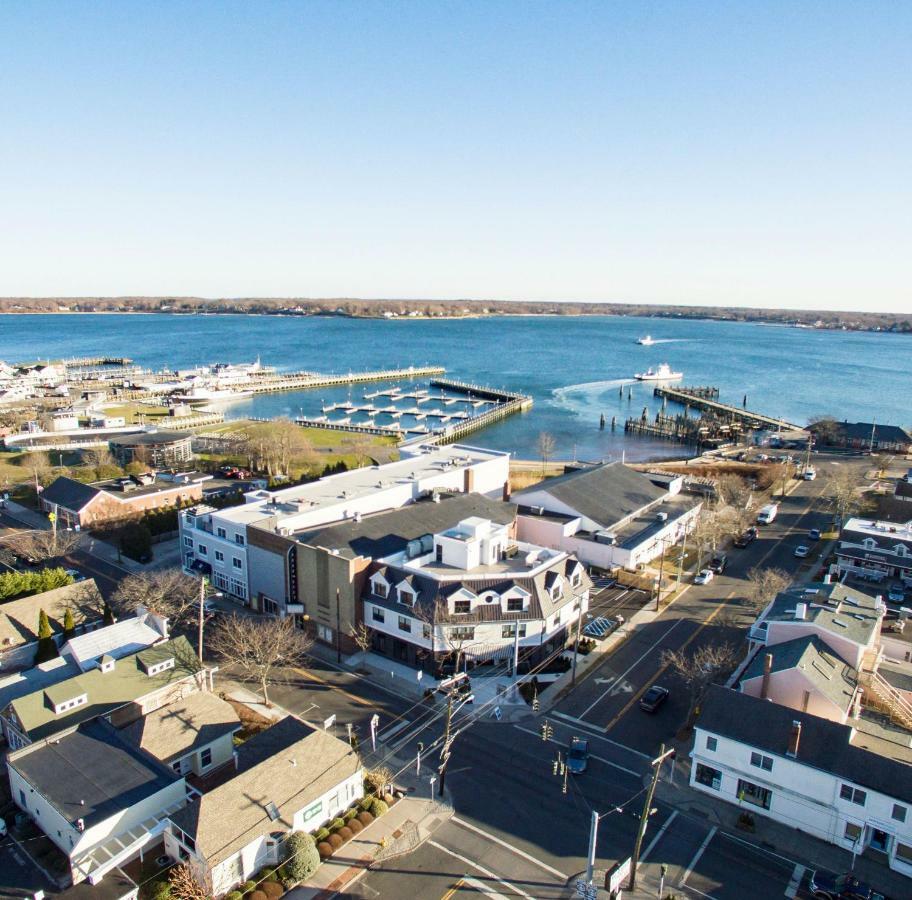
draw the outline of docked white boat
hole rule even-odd
[[[644,346],[653,346],[656,342],[648,333],[645,337],[642,337],[637,340],[637,344]]]
[[[675,380],[683,378],[683,373],[679,372],[674,372],[667,363],[663,363],[656,368],[649,367],[646,372],[639,373],[635,373],[634,378],[639,381],[650,381]]]

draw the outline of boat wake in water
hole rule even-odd
[[[623,386],[638,384],[634,379],[624,378],[576,384],[553,389],[552,394],[556,405],[580,416],[589,418],[596,417],[602,412],[609,401],[616,402],[618,395],[618,389]]]

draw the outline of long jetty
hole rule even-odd
[[[309,389],[313,388],[409,378],[425,377],[444,373],[445,368],[438,366],[410,367],[406,368],[363,372],[353,372],[337,375],[318,375],[311,373],[304,373],[269,379],[258,379],[254,382],[247,382],[237,385],[237,392],[247,394],[254,394]]]
[[[686,408],[692,408],[712,415],[721,420],[739,424],[749,428],[760,429],[783,429],[796,430],[802,428],[799,425],[742,408],[718,402],[718,389],[709,387],[679,387],[655,386],[654,396],[678,403]]]

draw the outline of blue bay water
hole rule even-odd
[[[801,425],[817,414],[889,424],[909,425],[912,390],[912,338],[901,335],[813,330],[728,322],[609,317],[522,317],[440,320],[386,320],[308,317],[116,315],[0,315],[0,359],[11,361],[97,355],[125,355],[151,369],[186,367],[205,363],[261,360],[286,371],[342,372],[430,364],[444,365],[450,377],[521,391],[534,397],[534,409],[473,434],[472,442],[511,451],[522,457],[534,457],[537,435],[544,430],[556,436],[559,458],[602,459],[626,457],[631,460],[681,454],[676,445],[623,436],[623,421],[647,408],[652,415],[659,407],[650,386],[632,381],[633,373],[666,362],[684,373],[683,385],[717,385],[723,401],[740,405],[747,394],[748,407]],[[282,393],[248,398],[222,407],[228,417],[318,414],[321,402],[360,397],[375,387],[359,385],[353,388]],[[599,431],[599,415],[617,419],[618,431]],[[635,340],[648,332],[657,342],[653,347],[640,347]]]

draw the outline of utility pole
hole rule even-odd
[[[662,551],[660,559],[660,566],[656,596],[656,611],[660,611],[660,603],[664,565],[666,549],[666,543],[667,537],[662,537]]]
[[[203,661],[204,616],[204,610],[207,581],[206,577],[202,577],[200,584],[199,609],[198,612],[198,657],[201,665]]]
[[[446,769],[450,753],[451,735],[451,728],[453,709],[454,688],[452,686],[448,692],[447,705],[443,744],[441,748],[439,774],[439,796],[443,797],[445,784]]]
[[[635,891],[637,867],[643,839],[651,812],[653,799],[661,771],[661,765],[666,758],[675,754],[673,749],[666,751],[662,743],[659,756],[651,762],[653,770],[653,775],[640,818],[634,849],[631,859],[630,877],[627,889],[631,892]]]
[[[576,682],[577,662],[579,650],[579,644],[581,636],[581,631],[583,615],[583,603],[581,595],[577,595],[579,603],[579,610],[574,648],[574,652],[572,666],[571,687],[574,687]]]

